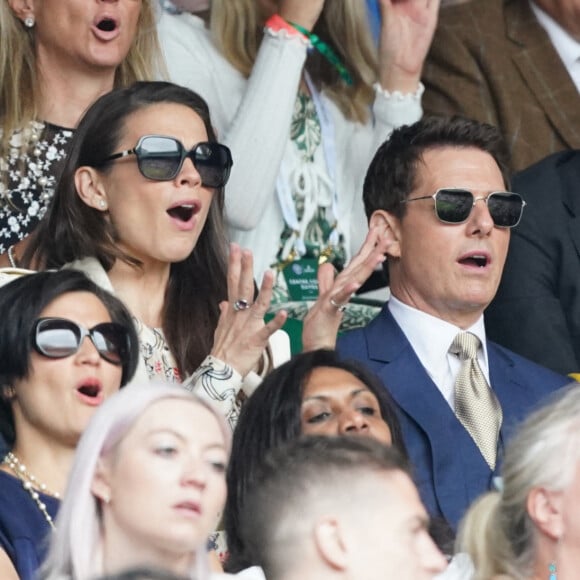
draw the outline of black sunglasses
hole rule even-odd
[[[109,322],[102,323],[88,329],[70,320],[61,318],[40,318],[35,323],[33,333],[34,348],[41,354],[49,358],[64,358],[75,354],[79,349],[85,337],[89,337],[101,357],[108,362],[116,365],[120,365],[127,360],[130,340],[127,329],[119,323]]]
[[[479,200],[483,200],[486,204],[495,226],[505,228],[511,228],[517,226],[521,219],[526,203],[519,194],[510,192],[493,192],[483,197],[475,197],[473,193],[464,189],[443,188],[438,190],[432,195],[403,200],[404,203],[425,199],[434,199],[435,203],[434,207],[437,218],[442,222],[450,224],[459,224],[466,221],[469,217],[475,204]]]
[[[179,173],[186,158],[190,158],[200,176],[204,186],[214,188],[224,187],[228,180],[233,161],[229,148],[224,145],[214,142],[203,142],[199,143],[189,151],[185,149],[182,143],[173,137],[154,135],[147,135],[140,138],[135,148],[112,155],[104,160],[104,163],[131,155],[136,155],[140,173],[148,179],[160,181],[168,181],[174,179]]]

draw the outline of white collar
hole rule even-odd
[[[388,308],[396,322],[400,326],[425,370],[449,404],[453,407],[454,383],[460,364],[457,358],[449,353],[449,349],[457,334],[464,330],[474,334],[481,340],[481,348],[478,352],[478,361],[486,380],[490,382],[487,346],[483,315],[470,327],[466,329],[462,329],[452,324],[406,304],[391,295],[388,304]]]
[[[571,35],[557,22],[531,0],[530,1],[530,6],[539,23],[548,35],[555,49],[559,55],[567,70],[580,59],[580,43]]]
[[[417,309],[402,302],[395,297],[391,295],[388,304],[389,310],[399,325],[404,331],[409,341],[417,353],[425,353],[425,358],[441,359],[446,355],[455,337],[462,329],[444,320]],[[487,350],[486,337],[483,313],[476,322],[469,328],[465,330],[476,335],[481,341],[484,359],[487,367]],[[436,342],[431,339],[437,337]]]

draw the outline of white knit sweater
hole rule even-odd
[[[234,160],[231,177],[226,189],[226,216],[231,239],[253,251],[255,271],[258,276],[274,262],[284,224],[281,208],[276,191],[276,181],[283,158],[285,164],[293,163],[289,133],[294,106],[308,45],[299,37],[289,37],[284,33],[265,33],[250,79],[244,78],[216,49],[202,20],[186,13],[178,15],[163,14],[159,23],[159,33],[171,80],[198,92],[207,102],[220,140],[231,148]],[[322,101],[334,128],[336,148],[336,190],[338,194],[338,219],[349,257],[358,250],[368,230],[362,200],[362,184],[366,170],[376,150],[395,127],[417,121],[422,116],[421,88],[413,95],[388,94],[377,90],[372,112],[373,121],[363,125],[346,119],[331,100],[322,95]],[[324,156],[320,154],[314,162],[324,164]]]

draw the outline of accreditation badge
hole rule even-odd
[[[293,261],[284,267],[283,273],[290,298],[294,301],[300,301],[315,300],[318,296],[318,290],[317,273],[319,260],[315,258],[306,258]]]

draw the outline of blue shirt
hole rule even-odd
[[[37,572],[46,555],[51,528],[44,515],[28,491],[23,488],[22,481],[4,471],[0,471],[0,547],[5,551],[12,562],[21,580],[36,580]],[[60,504],[60,500],[39,492],[39,499],[46,505],[46,509],[54,520]]]
[[[380,34],[381,18],[380,13],[380,9],[378,0],[366,0],[369,21],[371,30],[374,38],[378,41]]]

